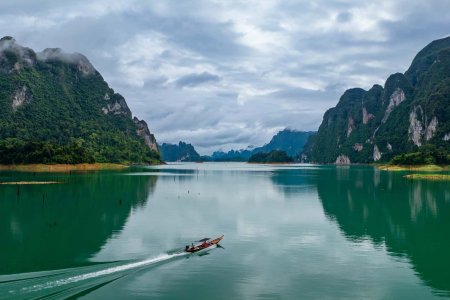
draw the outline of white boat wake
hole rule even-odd
[[[16,299],[42,297],[49,299],[67,297],[81,293],[86,290],[100,286],[120,278],[129,274],[133,271],[176,258],[191,255],[183,251],[171,254],[164,254],[151,258],[139,261],[131,262],[124,264],[120,262],[101,264],[92,266],[25,274],[19,274],[11,276],[0,276],[0,299]],[[105,269],[105,265],[110,266]]]

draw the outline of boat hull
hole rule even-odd
[[[191,247],[189,247],[184,251],[190,253],[194,253],[208,248],[212,246],[216,245],[223,239],[224,235],[220,236],[220,237],[206,241],[201,244],[195,245]]]

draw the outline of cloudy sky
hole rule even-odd
[[[384,80],[392,73],[405,71],[416,53],[432,40],[450,35],[450,0],[335,0],[301,1],[283,0],[135,1],[85,0],[71,1],[49,0],[1,0],[0,5],[0,36],[11,35],[21,44],[40,51],[48,47],[59,47],[69,52],[79,52],[85,54],[114,90],[124,95],[134,115],[147,121],[159,142],[176,142],[182,140],[193,144],[200,153],[208,154],[217,149],[245,148],[249,145],[261,145],[269,141],[273,134],[286,127],[302,130],[317,130],[326,109],[334,106],[345,89],[352,87],[368,89],[374,84],[384,84]]]

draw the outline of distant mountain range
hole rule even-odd
[[[312,162],[325,163],[366,163],[388,161],[397,155],[412,152],[419,151],[426,145],[439,149],[438,153],[449,153],[450,147],[450,37],[433,41],[417,54],[408,70],[404,74],[400,73],[393,74],[388,78],[383,86],[375,85],[368,91],[358,88],[349,89],[343,94],[335,107],[330,109],[324,114],[323,121],[316,136],[308,142],[302,156]]]
[[[315,134],[317,132],[309,131],[299,131],[291,129],[284,129],[273,136],[270,142],[261,147],[251,149],[233,150],[226,152],[219,151],[215,152],[211,155],[211,159],[215,161],[247,161],[253,154],[262,153],[268,153],[274,150],[281,150],[286,152],[291,157],[295,158],[302,152],[303,148],[310,136]]]
[[[124,98],[109,87],[100,74],[83,54],[73,53],[65,53],[61,49],[51,48],[38,52],[20,45],[11,37],[3,37],[0,41],[0,164],[45,163],[80,163],[105,162],[128,163],[161,163],[155,138],[150,132],[145,121],[134,118]]]
[[[302,152],[303,148],[310,136],[315,134],[315,132],[310,132],[298,131],[290,129],[285,129],[280,131],[272,138],[270,142],[261,147],[251,149],[231,150],[227,152],[219,151],[214,152],[211,156],[201,156],[197,153],[192,145],[180,141],[178,145],[170,144],[165,144],[159,145],[164,160],[169,161],[248,161],[251,156],[258,153],[268,153],[274,150],[281,150],[286,152],[288,156],[295,158]]]
[[[208,156],[208,160],[213,161],[233,161],[237,162],[241,161],[246,162],[252,156],[253,150],[254,149],[242,149],[238,150],[231,150],[227,152],[221,151],[216,151],[210,156]]]

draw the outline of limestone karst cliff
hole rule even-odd
[[[38,52],[20,45],[11,37],[0,38],[0,163],[6,164],[19,163],[71,163],[94,162],[147,163],[161,162],[155,138],[150,132],[146,122],[134,118],[124,98],[109,87],[102,77],[85,56],[77,53],[66,53],[60,49],[54,48]]]
[[[359,88],[349,89],[341,97],[335,107],[330,109],[325,113],[317,135],[312,143],[306,148],[305,152],[313,162],[346,164],[355,162],[364,163],[383,161],[388,161],[398,154],[416,151],[425,145],[431,145],[450,150],[450,37],[432,42],[417,54],[410,67],[404,74],[398,73],[391,75],[386,81],[383,87],[379,85],[375,85],[367,91]]]

